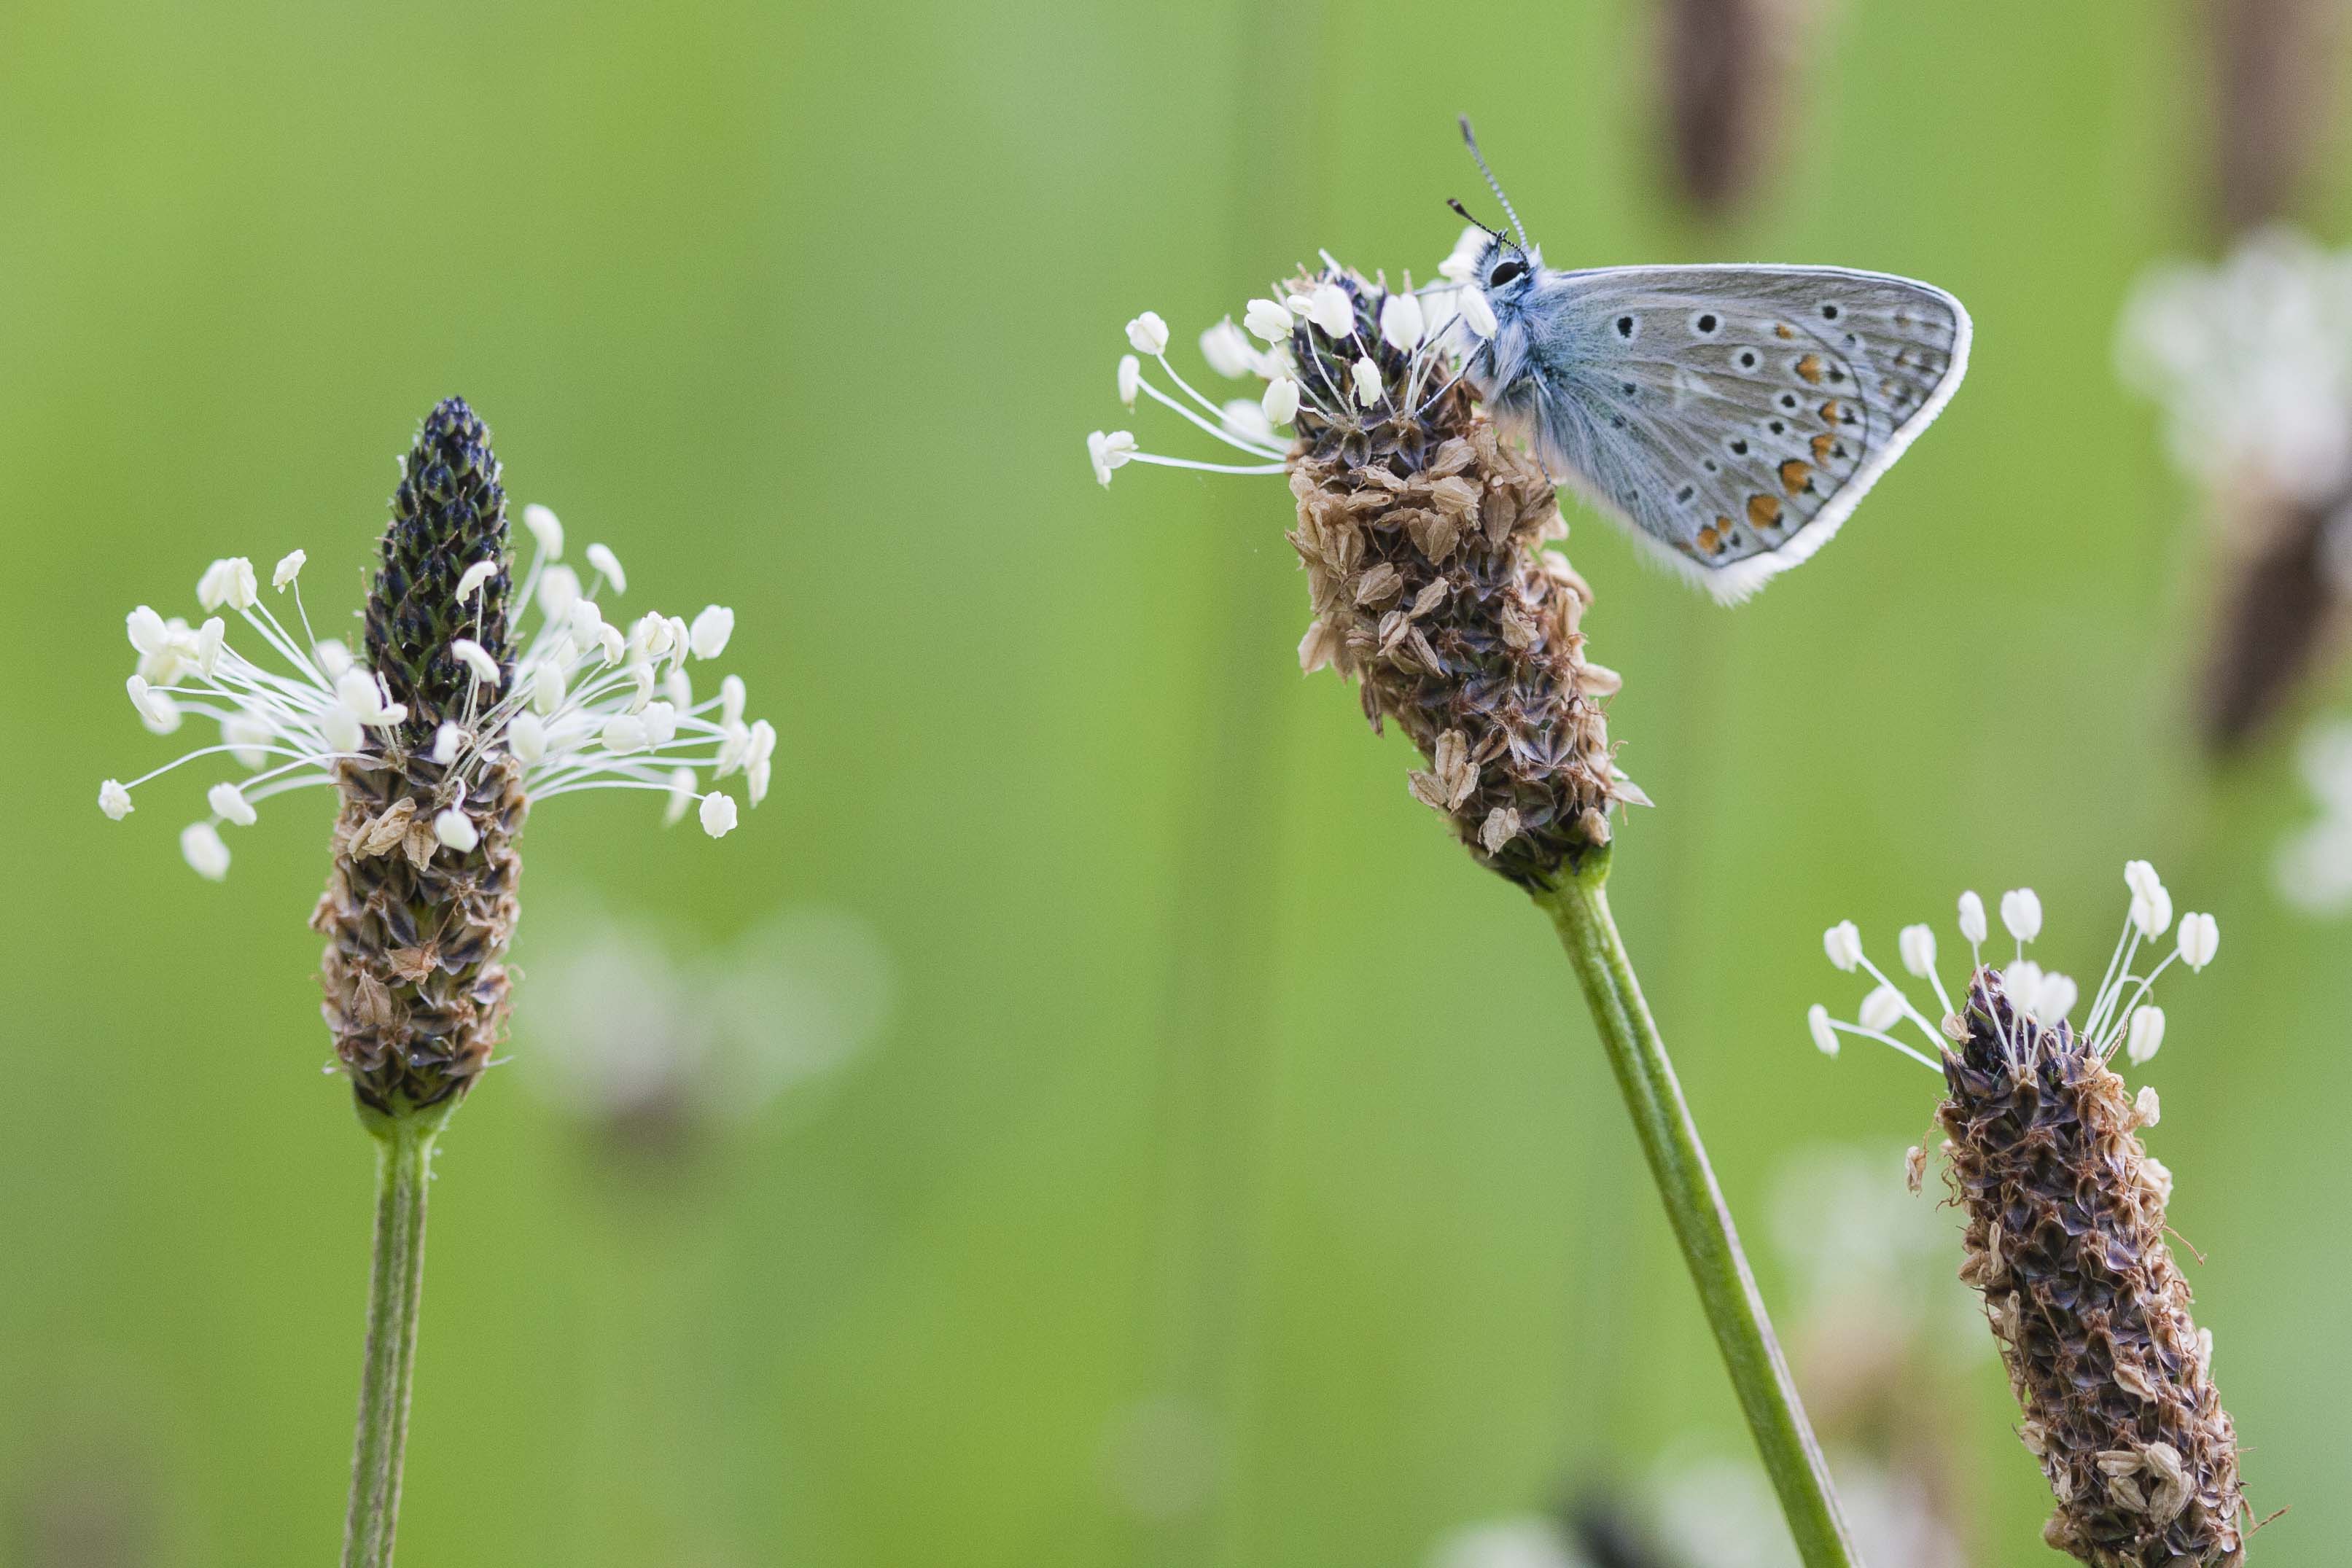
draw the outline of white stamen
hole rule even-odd
[[[1139,353],[1156,357],[1163,353],[1170,340],[1169,329],[1164,320],[1155,312],[1147,310],[1129,321],[1125,328],[1127,339]]]
[[[151,687],[150,682],[136,674],[126,680],[126,691],[143,725],[152,734],[163,735],[172,733],[179,727],[182,715],[171,693]]]
[[[1203,332],[1198,340],[1202,356],[1215,372],[1229,379],[1237,379],[1253,373],[1257,369],[1257,355],[1242,330],[1228,318]],[[1134,399],[1130,392],[1124,399],[1131,408]]]
[[[211,786],[207,792],[207,800],[215,813],[231,823],[241,826],[251,826],[257,820],[257,812],[235,782],[224,780]]]
[[[111,820],[120,821],[135,810],[129,790],[118,780],[110,778],[102,781],[98,799],[100,810]]]
[[[484,559],[471,563],[461,575],[456,589],[456,598],[461,603],[469,601],[499,570],[499,563],[493,559]]]
[[[281,558],[276,565],[272,576],[272,589],[281,593],[295,581],[307,560],[306,551],[298,548]]]
[[[1139,360],[1133,354],[1121,356],[1118,365],[1117,385],[1119,401],[1130,410],[1134,408],[1140,387],[1141,368]]]
[[[431,759],[439,766],[447,767],[456,761],[463,747],[466,737],[464,730],[455,722],[444,721],[437,727],[434,744],[430,753]]]
[[[562,705],[566,695],[566,680],[562,668],[552,660],[536,665],[532,672],[531,707],[541,716],[552,716]]]
[[[136,652],[144,656],[161,653],[169,643],[170,632],[163,619],[150,607],[142,604],[137,607],[126,616],[126,630],[130,643]]]
[[[1351,370],[1354,393],[1359,402],[1368,408],[1380,402],[1384,392],[1378,364],[1368,356],[1360,356],[1353,363]]]
[[[1462,289],[1459,295],[1459,307],[1461,318],[1473,333],[1481,339],[1493,340],[1497,330],[1497,322],[1490,304],[1482,290],[1472,286]]]
[[[1270,425],[1288,425],[1295,417],[1300,403],[1300,390],[1297,382],[1286,376],[1278,376],[1268,383],[1261,400],[1261,409]]]
[[[1244,322],[1248,331],[1265,341],[1271,347],[1287,342],[1296,326],[1296,321],[1290,311],[1282,305],[1271,299],[1253,298],[1245,309]]]
[[[1381,329],[1383,339],[1399,350],[1410,353],[1418,346],[1426,331],[1426,321],[1419,298],[1412,294],[1391,294],[1384,300],[1381,314]]]
[[[1809,1009],[1807,1017],[1809,1029],[1813,1041],[1823,1055],[1834,1058],[1839,1054],[1840,1041],[1836,1030],[1832,1028],[1826,1008],[1820,1004],[1814,1004]]]
[[[546,754],[546,733],[543,722],[536,713],[523,712],[515,715],[508,721],[506,734],[509,748],[517,758],[527,766],[540,762]]]
[[[1937,942],[1932,929],[1925,925],[1912,925],[1903,928],[1898,936],[1898,951],[1906,971],[1917,977],[1929,977],[1934,972],[1937,956]]]
[[[1226,431],[1241,441],[1260,444],[1271,444],[1276,438],[1271,422],[1257,400],[1235,399],[1227,402],[1221,413]]]
[[[524,506],[521,520],[533,538],[541,557],[550,563],[561,558],[564,545],[564,531],[557,514],[545,506],[534,503]]]
[[[2037,937],[2042,926],[2042,909],[2038,896],[2032,888],[2020,888],[2004,893],[2000,901],[2000,914],[2004,926],[2019,943],[2031,942]]]
[[[2143,1065],[2157,1055],[2163,1041],[2166,1027],[2166,1016],[2162,1009],[2153,1005],[2145,1005],[2134,1011],[2130,1019],[2127,1033],[2126,1053],[2133,1065]]]
[[[1899,990],[1890,985],[1880,985],[1867,995],[1863,1002],[1858,1020],[1864,1029],[1880,1033],[1886,1032],[1901,1020],[1908,1008]]]
[[[1348,291],[1334,283],[1327,281],[1317,285],[1308,297],[1308,314],[1314,324],[1334,340],[1343,340],[1352,335],[1356,329],[1354,304]]]
[[[459,638],[451,640],[451,653],[466,666],[474,679],[485,685],[494,688],[499,685],[501,673],[498,661],[479,643],[470,639]]]
[[[1853,972],[1862,961],[1863,950],[1858,928],[1853,921],[1847,920],[1832,926],[1824,933],[1823,945],[1828,959],[1841,971]]]
[[[1109,485],[1112,472],[1133,459],[1137,450],[1136,439],[1130,432],[1121,431],[1108,433],[1095,431],[1087,436],[1089,458],[1097,482],[1106,486]]]
[[[2210,914],[2189,913],[2181,916],[2177,937],[2179,956],[2193,971],[2200,971],[2210,962],[2218,947],[2218,924]]]
[[[646,723],[635,715],[621,714],[607,719],[602,730],[602,741],[607,750],[625,755],[645,749],[649,742]]]
[[[732,609],[714,604],[708,606],[694,618],[689,633],[690,647],[695,656],[701,659],[716,658],[722,653],[731,635],[736,622]]]
[[[215,560],[201,576],[197,586],[196,596],[201,606],[208,611],[227,607],[240,611],[250,610],[257,601],[257,582],[250,559],[239,557]]]
[[[604,576],[616,594],[626,593],[626,578],[621,564],[612,550],[602,543],[593,543],[587,547],[585,554],[589,564]]]
[[[722,791],[713,790],[703,796],[698,813],[700,823],[707,834],[714,839],[721,838],[736,827],[738,821],[738,808],[733,799]]]
[[[432,821],[435,836],[442,845],[462,853],[471,852],[479,843],[479,831],[465,811],[452,808],[438,812]]]
[[[356,754],[361,750],[364,740],[361,716],[348,706],[339,701],[329,706],[320,717],[320,732],[331,751],[340,755]]]
[[[540,573],[534,597],[537,604],[550,625],[562,622],[583,592],[577,574],[571,567],[557,564],[546,567]]]
[[[208,822],[195,822],[182,831],[180,842],[184,859],[201,877],[217,882],[225,878],[231,861],[230,852],[216,830]]]
[[[688,808],[697,799],[697,777],[692,768],[681,767],[672,771],[669,779],[667,801],[664,814],[664,826],[673,825],[683,819]]]

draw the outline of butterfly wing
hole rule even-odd
[[[1507,425],[1523,431],[1554,473],[1635,530],[1664,559],[1726,601],[1740,600],[1824,544],[1875,481],[1940,411],[1964,373],[1971,333],[1969,314],[1950,294],[1907,278],[1835,268],[1785,267],[1656,267],[1542,273],[1511,315],[1526,328],[1515,365],[1487,362],[1489,402]]]

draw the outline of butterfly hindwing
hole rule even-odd
[[[1543,273],[1522,303],[1528,331],[1523,373],[1496,400],[1497,414],[1525,430],[1556,475],[1631,525],[1671,562],[1725,599],[1738,599],[1824,543],[1879,476],[1941,408],[1965,371],[1970,327],[1965,309],[1943,291],[1906,278],[1830,267],[1657,267]]]

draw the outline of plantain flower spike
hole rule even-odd
[[[1857,1024],[1836,1021],[1817,1005],[1807,1018],[1816,1045],[1844,1032],[1881,1041],[1941,1072],[1948,1094],[1939,1110],[1949,1186],[1967,1217],[1960,1279],[1979,1291],[2023,1416],[2019,1435],[2041,1466],[2056,1502],[2044,1540],[2095,1568],[2163,1568],[2243,1563],[2247,1525],[2234,1427],[2212,1382],[2213,1338],[2190,1317],[2191,1293],[2165,1238],[2172,1176],[2141,1141],[2161,1113],[2153,1087],[2131,1092],[2109,1063],[2121,1051],[2136,1067],[2154,1057],[2165,1035],[2165,1014],[2149,1001],[2156,978],[2176,963],[2199,971],[2215,957],[2220,934],[2212,915],[2186,912],[2173,926],[2171,899],[2149,862],[2133,861],[2125,869],[2130,914],[2086,1013],[2074,981],[2023,956],[2042,927],[2042,904],[2030,889],[2012,890],[2000,902],[2015,956],[1988,963],[1983,904],[1973,893],[1961,900],[1961,931],[1973,954],[1973,975],[1956,1004],[1933,967],[1930,945],[1906,931],[1905,966],[1933,989],[1934,1019],[1891,985],[1846,924],[1852,964],[1876,982]],[[2137,973],[2143,953],[2157,953],[2169,931],[2173,951]],[[1907,1020],[1925,1051],[1894,1034]],[[1916,1189],[1926,1156],[1914,1149],[1910,1166]]]
[[[232,762],[241,774],[205,791],[211,813],[182,832],[182,854],[202,877],[226,878],[232,856],[222,829],[254,825],[261,804],[288,791],[331,784],[340,796],[329,880],[311,923],[326,937],[323,1013],[363,1116],[446,1115],[482,1072],[505,1028],[509,981],[503,958],[519,915],[519,833],[533,802],[587,789],[627,788],[700,800],[699,821],[713,838],[736,826],[737,802],[715,784],[738,772],[754,806],[767,791],[776,733],[765,721],[744,723],[744,685],[731,674],[698,701],[688,663],[718,654],[732,632],[732,612],[712,605],[693,621],[650,612],[623,628],[607,621],[598,597],[624,591],[620,561],[606,545],[590,546],[591,582],[562,563],[563,528],[545,507],[526,508],[534,559],[517,580],[501,469],[488,428],[459,398],[435,407],[404,459],[361,626],[361,647],[314,632],[299,593],[304,551],[288,553],[270,574],[270,592],[292,600],[286,618],[272,610],[247,558],[215,560],[198,580],[199,627],[141,605],[127,620],[138,667],[127,685],[133,707],[151,732],[172,733],[188,717],[218,725],[219,737],[129,783],[104,781],[98,805],[118,821],[134,810],[134,794],[190,761]],[[233,643],[226,614],[243,624]]]
[[[1394,722],[1417,747],[1424,766],[1408,773],[1411,794],[1444,817],[1475,860],[1531,891],[1548,884],[1612,837],[1611,809],[1649,801],[1615,767],[1602,707],[1620,678],[1585,657],[1582,625],[1592,591],[1551,544],[1567,537],[1552,483],[1535,461],[1502,438],[1459,374],[1494,322],[1482,297],[1449,262],[1436,286],[1391,289],[1328,258],[1245,307],[1246,338],[1223,323],[1202,340],[1213,370],[1263,381],[1262,423],[1244,423],[1186,382],[1167,361],[1165,329],[1128,332],[1173,389],[1163,389],[1146,368],[1120,377],[1122,397],[1132,388],[1250,461],[1213,464],[1143,451],[1130,431],[1090,434],[1089,461],[1102,484],[1129,462],[1224,473],[1285,475],[1297,508],[1290,538],[1307,575],[1312,619],[1298,651],[1304,671],[1329,668],[1360,686],[1363,711],[1376,731]]]

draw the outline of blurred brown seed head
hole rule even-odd
[[[2214,138],[2211,172],[2213,217],[2225,235],[2242,233],[2289,214],[2331,128],[2331,100],[2341,58],[2343,9],[2337,0],[2205,0],[2214,99]]]
[[[1658,24],[1660,82],[1674,183],[1683,202],[1705,215],[1721,218],[1749,200],[1772,171],[1800,85],[1803,52],[1814,33],[1818,0],[1663,0]]]

